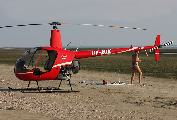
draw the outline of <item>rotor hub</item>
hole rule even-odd
[[[58,29],[57,25],[61,25],[61,23],[59,22],[53,22],[49,24],[52,25],[53,25],[53,28],[54,30]]]

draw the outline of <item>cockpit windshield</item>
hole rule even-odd
[[[33,48],[29,50],[24,53],[17,61],[15,67],[15,72],[19,72],[28,71],[32,70],[35,66],[39,58],[41,53],[42,53],[42,48]]]

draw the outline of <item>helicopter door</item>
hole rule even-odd
[[[32,73],[36,76],[38,76],[44,74],[48,72],[50,72],[50,71],[52,68],[57,56],[57,52],[52,50],[43,50],[39,58],[36,66],[35,67],[34,73]]]

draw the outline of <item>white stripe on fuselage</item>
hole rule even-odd
[[[25,74],[34,73],[32,72],[27,72],[23,73],[14,73],[17,74]]]
[[[124,51],[118,52],[116,53],[121,53],[125,52],[132,51],[138,48],[139,47],[134,47],[130,49]]]
[[[59,64],[53,66],[52,69],[54,67],[63,66],[67,64],[70,64],[68,65],[72,64],[72,60],[71,62],[67,62]]]

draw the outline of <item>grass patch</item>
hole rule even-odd
[[[0,48],[0,64],[16,65],[15,64],[16,62],[23,54],[24,53],[29,49],[6,49]]]
[[[131,74],[132,72],[131,63],[132,65],[131,58],[133,52],[129,52],[131,53],[127,53],[112,55],[98,57],[88,58],[81,59],[79,60],[81,64],[81,69],[96,71],[105,72],[113,72],[127,74]],[[140,52],[139,57],[142,62],[139,63],[139,65],[143,73],[143,76],[148,76],[160,78],[177,79],[177,55],[168,55],[160,54],[160,62],[162,63],[158,63],[155,61],[155,57],[153,51],[152,53],[148,53],[148,58],[144,51],[142,52],[141,50],[141,53]],[[163,49],[159,51],[162,52],[166,52],[173,53],[177,52],[177,50],[172,49],[167,50]]]
[[[81,65],[81,69],[94,71],[107,72],[113,72],[127,74],[131,74],[132,70],[131,65],[131,57],[133,53],[134,52],[128,52],[130,53],[125,53],[121,54],[111,55],[96,57],[79,59]],[[177,55],[164,54],[160,54],[160,59],[161,63],[157,63],[155,60],[154,52],[148,53],[150,55],[147,57],[144,51],[140,51],[142,52],[139,55],[140,60],[142,60],[142,61],[139,65],[143,73],[143,76],[148,76],[160,78],[177,79]],[[2,64],[15,65],[16,61],[20,58],[27,49],[0,49],[0,64]],[[176,49],[161,49],[160,52],[172,53],[176,53],[177,51]],[[45,60],[40,62],[44,62],[45,64]],[[83,49],[86,50],[88,49]]]

